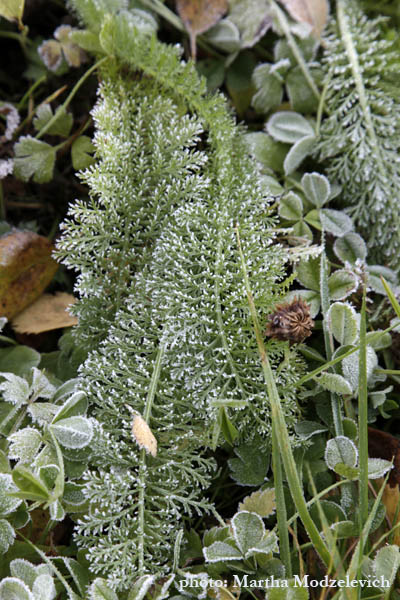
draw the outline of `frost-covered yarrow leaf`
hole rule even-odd
[[[145,76],[125,79],[108,66],[102,73],[101,97],[94,114],[96,122],[95,144],[100,161],[83,174],[93,195],[90,205],[79,203],[70,212],[76,221],[67,223],[60,249],[66,263],[79,271],[77,290],[83,298],[77,308],[80,319],[79,339],[96,345],[81,370],[82,386],[103,432],[92,442],[93,466],[84,476],[89,513],[78,522],[76,541],[86,550],[93,572],[107,578],[112,588],[126,590],[141,575],[167,573],[171,568],[176,531],[182,517],[210,509],[201,492],[208,487],[215,464],[203,456],[221,405],[225,407],[243,442],[259,435],[264,446],[270,446],[270,413],[243,282],[235,228],[239,230],[258,312],[268,315],[281,294],[287,253],[275,242],[271,229],[276,224],[264,211],[271,199],[265,194],[240,133],[221,96],[206,97],[205,82],[199,80],[193,65],[181,62],[178,50],[133,35],[123,14],[106,20],[101,36],[102,47]],[[158,443],[155,457],[138,448],[131,434],[132,416],[127,406],[144,416]],[[295,351],[286,369],[275,375],[279,389],[289,388],[303,370]],[[289,428],[293,428],[297,410],[294,390],[282,394],[283,409]],[[274,368],[283,356],[283,344],[271,344],[270,356]]]
[[[398,94],[391,93],[391,79],[397,76],[391,65],[396,64],[397,57],[389,41],[380,36],[379,19],[371,20],[362,13],[358,2],[340,2],[338,6],[337,15],[325,40],[325,51],[323,61],[327,93],[325,99],[330,116],[322,121],[317,151],[320,158],[324,161],[330,181],[336,181],[342,186],[344,199],[349,205],[356,223],[365,233],[367,244],[381,262],[388,258],[394,266],[399,266],[400,232],[400,218],[397,199],[400,192],[400,163],[397,158],[400,141],[399,103]]]
[[[115,318],[115,313],[125,299],[129,283],[143,260],[166,218],[177,204],[189,200],[196,202],[203,194],[206,182],[199,174],[207,158],[195,148],[202,130],[200,119],[187,115],[180,117],[172,100],[165,96],[154,82],[122,80],[115,73],[104,78],[99,90],[99,100],[91,114],[97,127],[93,142],[96,148],[97,162],[81,174],[81,178],[90,188],[91,202],[78,202],[68,211],[71,219],[62,225],[64,233],[57,245],[58,255],[66,265],[79,272],[76,288],[81,300],[72,309],[79,316],[79,325],[74,334],[89,347],[95,347],[108,331]],[[120,290],[114,295],[110,295],[110,290]]]

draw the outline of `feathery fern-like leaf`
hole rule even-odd
[[[74,213],[75,222],[68,224],[60,247],[67,263],[79,261],[78,291],[83,295],[81,317],[96,335],[96,324],[108,303],[114,303],[110,313],[98,322],[103,342],[91,352],[81,371],[82,380],[104,435],[93,457],[93,467],[86,477],[86,491],[91,510],[78,526],[77,542],[88,551],[94,572],[107,575],[114,588],[127,589],[136,577],[149,572],[160,574],[170,571],[174,538],[178,522],[194,512],[212,509],[204,497],[214,466],[206,448],[222,438],[215,425],[219,410],[227,410],[242,440],[261,435],[265,448],[270,445],[270,411],[247,306],[235,232],[238,225],[252,278],[257,307],[266,314],[286,288],[282,282],[287,254],[275,241],[271,228],[275,223],[268,213],[269,197],[263,190],[256,167],[249,157],[241,134],[221,95],[208,96],[204,80],[198,78],[193,64],[181,62],[179,49],[160,44],[154,37],[142,37],[131,26],[129,14],[106,15],[99,35],[104,51],[116,58],[121,75],[115,88],[115,74],[103,78],[102,91],[105,110],[96,109],[97,143],[100,155],[108,153],[108,139],[113,140],[111,154],[85,175],[93,194],[102,201]],[[155,457],[138,448],[131,434],[131,416],[127,407],[141,415],[157,439],[158,451]],[[287,386],[303,369],[293,350],[291,358],[276,376],[278,383]],[[292,426],[298,412],[294,394],[286,391],[283,403],[288,424]],[[118,137],[112,118],[125,114],[129,125],[124,137]],[[104,259],[108,258],[106,239],[116,251],[110,278],[107,274]],[[272,342],[271,355],[276,364],[282,357],[282,346]],[[125,177],[127,154],[136,164]],[[154,105],[166,110],[167,118],[155,115]],[[68,257],[69,239],[74,243],[73,258]],[[127,83],[126,66],[136,82]],[[171,162],[174,148],[183,155]],[[148,199],[148,212],[140,210]],[[73,0],[78,11],[82,0]],[[97,253],[103,261],[97,268]],[[146,107],[141,119],[139,108]],[[114,188],[117,208],[112,200]],[[132,113],[132,127],[127,116]],[[170,191],[170,198],[160,191]]]
[[[103,70],[103,81],[100,87],[100,98],[92,113],[96,127],[94,141],[97,151],[98,162],[80,176],[89,187],[91,195],[90,203],[78,202],[69,209],[69,216],[73,218],[61,226],[64,232],[58,244],[58,256],[64,264],[79,272],[76,289],[81,299],[73,310],[79,317],[79,325],[75,333],[80,343],[88,349],[93,348],[104,338],[114,320],[116,311],[123,304],[131,279],[148,255],[164,221],[174,206],[187,201],[196,201],[201,195],[205,184],[199,175],[208,157],[196,150],[202,129],[199,119],[193,116],[179,114],[179,107],[163,94],[154,79],[133,81],[119,76],[113,68]]]
[[[319,156],[327,165],[327,172],[331,181],[336,181],[343,186],[343,196],[356,223],[366,235],[367,242],[378,260],[386,259],[394,266],[399,266],[398,256],[400,248],[400,213],[398,209],[398,199],[400,191],[400,160],[398,154],[400,143],[400,100],[391,94],[390,81],[393,76],[393,66],[396,58],[391,50],[391,44],[379,36],[379,19],[367,19],[356,2],[337,0],[337,16],[326,39],[326,45],[323,63],[325,68],[326,102],[330,115],[322,122],[320,139],[317,151]]]

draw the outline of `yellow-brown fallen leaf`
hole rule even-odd
[[[43,291],[51,281],[58,267],[57,263],[51,256],[54,247],[48,239],[33,232],[25,231],[13,231],[0,238],[0,317],[11,319],[41,295]]]
[[[44,294],[12,320],[12,325],[16,332],[23,333],[36,334],[77,324],[78,319],[67,312],[67,308],[77,300],[70,294],[59,292],[54,295],[50,294]]]
[[[205,32],[218,22],[228,9],[228,0],[176,0],[176,4],[177,10],[189,34],[190,40],[192,58],[195,60],[196,56],[196,36]]]
[[[400,496],[399,486],[398,484],[393,487],[387,484],[386,483],[383,493],[382,498],[382,502],[386,509],[386,515],[390,522],[393,528],[400,520],[400,512],[399,508]],[[394,544],[400,546],[400,527],[396,528],[392,542]],[[382,485],[384,480],[381,478],[376,480],[376,484],[377,490]]]
[[[329,5],[327,0],[280,0],[292,18],[301,23],[308,23],[312,28],[312,34],[319,39],[326,24],[329,12]]]

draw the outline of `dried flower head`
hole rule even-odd
[[[310,306],[299,297],[288,303],[282,304],[277,306],[275,312],[269,316],[269,319],[265,333],[268,336],[281,341],[288,341],[292,344],[302,342],[311,335],[314,322],[310,317]]]

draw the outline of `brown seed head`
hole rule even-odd
[[[290,302],[282,304],[277,306],[275,312],[269,315],[267,326],[265,333],[268,336],[281,341],[288,341],[292,344],[302,342],[311,335],[314,322],[311,318],[310,313],[310,306],[299,297]]]

